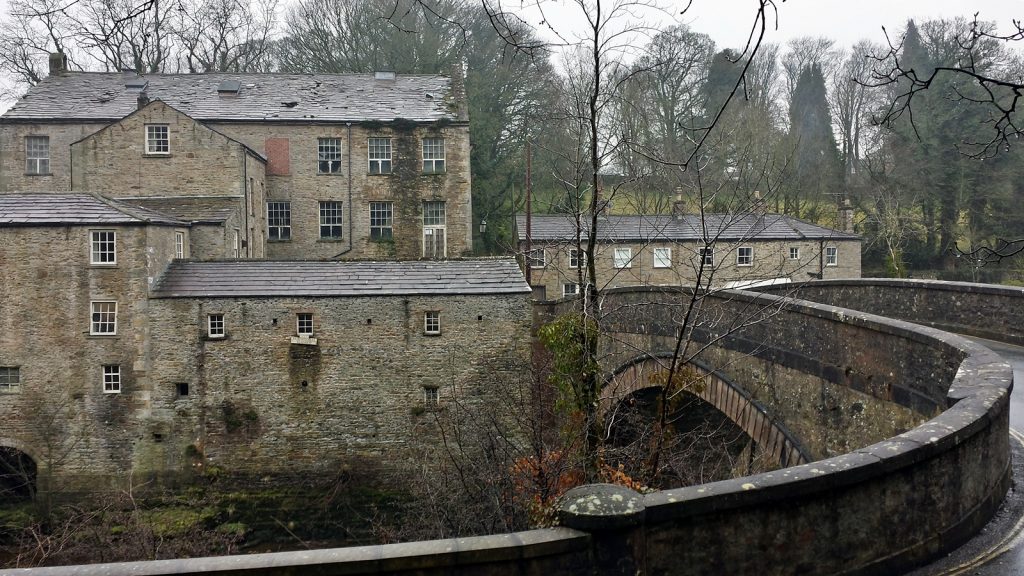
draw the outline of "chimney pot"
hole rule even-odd
[[[49,66],[49,72],[51,75],[63,73],[68,71],[66,54],[60,51],[49,54],[48,64]]]

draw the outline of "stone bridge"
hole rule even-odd
[[[864,281],[811,283],[794,295],[819,301],[730,290],[703,298],[698,322],[693,324],[691,356],[713,367],[748,393],[806,443],[812,462],[754,476],[641,495],[613,485],[587,485],[569,491],[560,503],[560,527],[482,537],[316,551],[45,569],[39,574],[405,574],[434,575],[671,574],[686,575],[845,574],[898,574],[946,553],[987,524],[1010,486],[1008,418],[1011,367],[990,350],[938,329],[895,319],[900,317],[1019,343],[1024,322],[1024,291],[1004,287],[917,281]],[[606,291],[602,305],[610,338],[603,350],[609,372],[632,361],[642,349],[656,354],[672,349],[687,293],[651,288]]]

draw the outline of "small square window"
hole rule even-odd
[[[569,268],[579,268],[583,263],[585,266],[586,260],[586,252],[581,249],[571,249],[569,255]]]
[[[343,218],[342,203],[338,201],[321,201],[319,204],[320,226],[320,239],[341,239],[343,234]]]
[[[180,398],[189,396],[190,391],[189,387],[189,383],[176,383],[175,385],[176,397]]]
[[[671,248],[654,248],[653,256],[653,264],[654,268],[670,268],[672,264],[671,257]]]
[[[392,153],[391,138],[368,138],[368,150],[369,174],[390,174],[392,171]]]
[[[370,229],[370,239],[380,241],[393,240],[393,202],[369,202]]]
[[[422,142],[423,170],[424,174],[440,174],[445,172],[445,142],[443,138],[424,138]]]
[[[95,301],[91,303],[91,312],[90,335],[117,335],[117,301]]]
[[[437,387],[428,386],[424,388],[424,404],[426,408],[431,409],[438,407],[438,398],[439,396]]]
[[[290,202],[267,202],[267,211],[268,237],[271,240],[289,240],[291,236],[290,215]]]
[[[224,314],[208,314],[208,338],[224,338],[226,335]]]
[[[341,139],[335,138],[320,138],[318,141],[318,173],[323,174],[332,174],[340,172],[342,157],[342,146]]]
[[[800,247],[789,247],[789,260],[799,260],[800,256]]]
[[[703,266],[714,266],[714,251],[713,247],[703,247],[698,249],[698,255],[700,259]]]
[[[164,155],[169,154],[169,125],[146,125],[146,154]]]
[[[112,230],[94,230],[90,232],[91,243],[90,254],[90,263],[94,265],[116,265],[116,232]]]
[[[579,285],[575,283],[564,283],[562,293],[563,297],[568,297],[577,295],[579,291]]]
[[[26,163],[26,174],[35,175],[45,175],[50,174],[49,159],[49,136],[27,136],[25,139]]]
[[[121,374],[120,365],[105,365],[102,367],[103,381],[103,393],[121,393],[122,389]]]
[[[613,265],[615,269],[631,268],[632,252],[631,248],[615,248],[613,254]]]
[[[737,266],[752,266],[753,262],[753,247],[738,247],[737,250]]]
[[[296,313],[297,327],[297,335],[311,337],[313,336],[313,313]]]
[[[0,394],[5,393],[16,393],[20,391],[20,367],[4,367],[0,366]]]
[[[175,234],[175,259],[183,259],[185,256],[185,236],[184,232],[176,231]]]
[[[430,335],[439,335],[441,332],[440,313],[437,311],[427,311],[424,316],[424,333]]]
[[[544,268],[546,265],[546,254],[544,249],[532,249],[527,254],[527,263],[530,268]]]
[[[837,247],[826,247],[825,260],[825,266],[838,266],[838,251]]]

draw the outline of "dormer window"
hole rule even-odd
[[[169,148],[169,126],[165,124],[149,124],[145,126],[146,132],[146,146],[145,150],[147,155],[167,155],[170,153]]]

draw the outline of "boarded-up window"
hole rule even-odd
[[[267,164],[266,171],[267,175],[290,175],[290,160],[289,139],[285,138],[268,138],[265,142],[265,147],[267,159]]]

